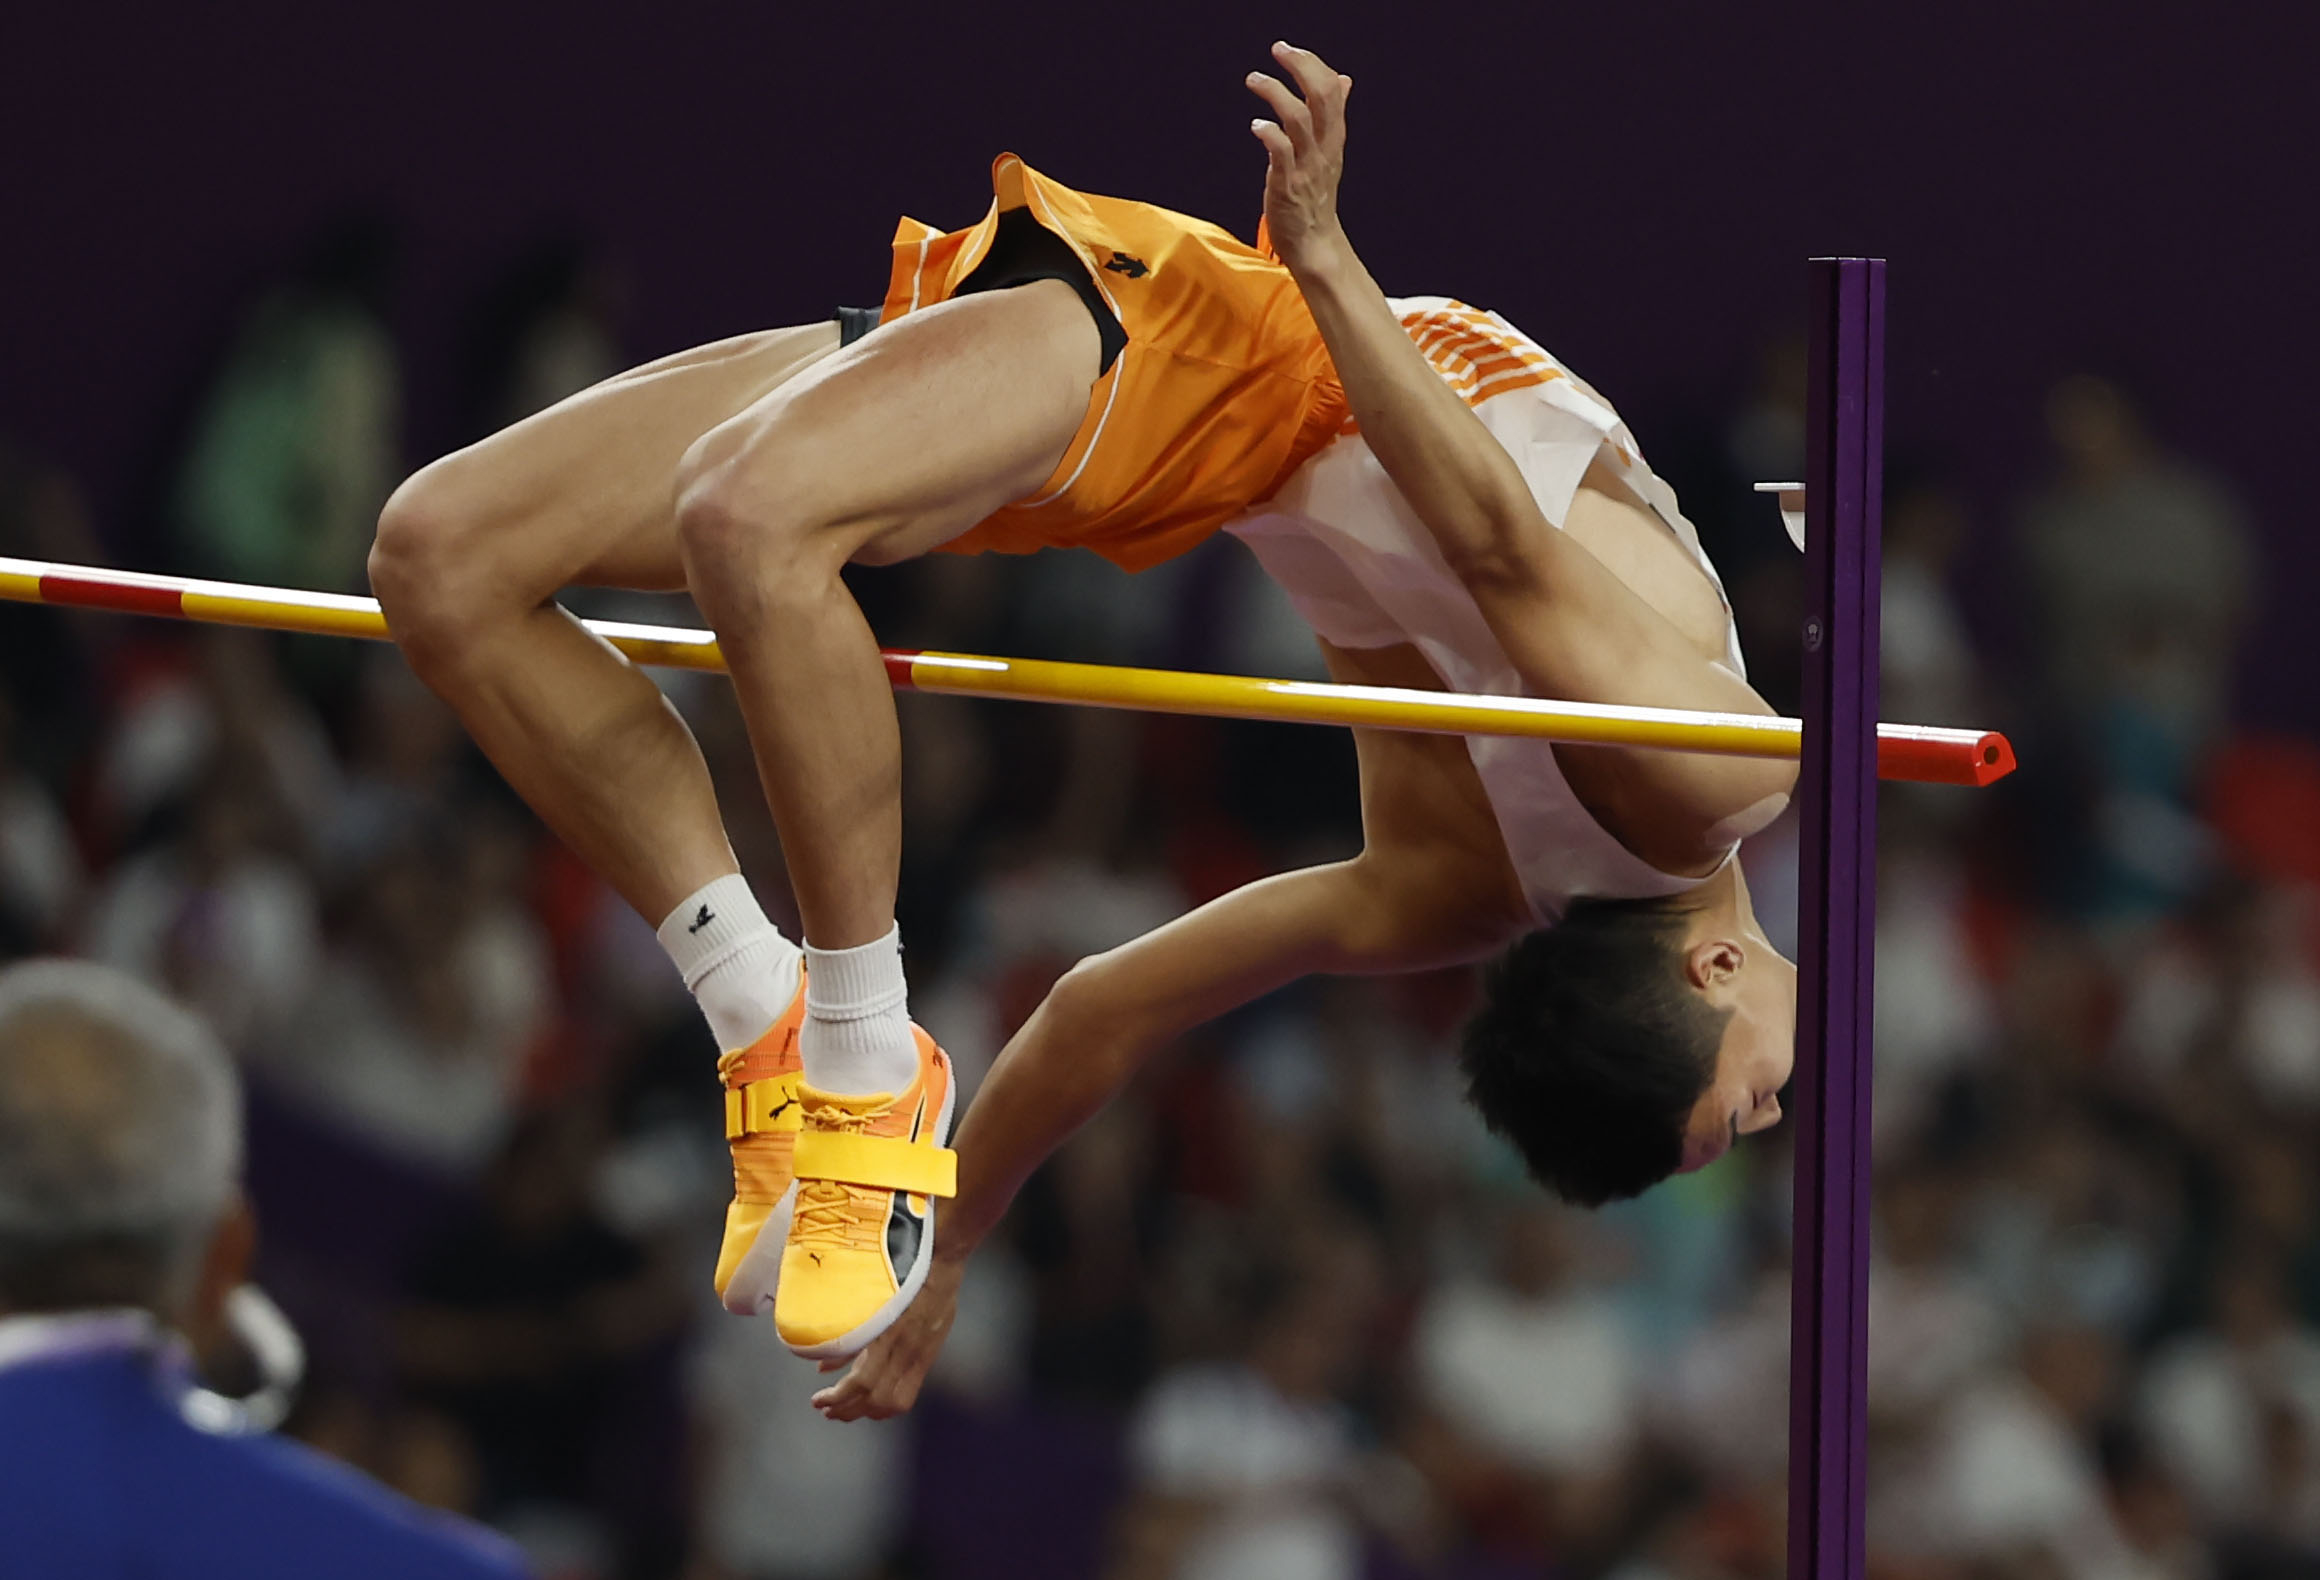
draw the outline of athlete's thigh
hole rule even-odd
[[[1084,305],[1067,284],[1045,281],[950,301],[899,318],[777,390],[703,442],[695,474],[732,490],[744,519],[759,514],[750,504],[768,505],[781,517],[842,531],[855,558],[882,563],[929,551],[1038,488],[1052,474],[1084,420],[1101,355],[1100,339]]]
[[[684,585],[674,526],[674,489],[679,463],[697,439],[827,358],[839,348],[835,322],[756,332],[676,353],[591,386],[431,466],[463,519],[480,524],[479,554],[488,556],[496,573],[522,585],[528,596],[544,597],[569,584],[672,590]]]

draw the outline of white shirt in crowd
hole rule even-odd
[[[722,1318],[708,1322],[691,1373],[691,1401],[708,1437],[703,1537],[716,1561],[749,1580],[842,1580],[873,1572],[888,1554],[908,1515],[908,1417],[887,1422],[832,1423],[810,1407],[810,1397],[832,1380],[782,1346],[771,1321]]]
[[[1132,1429],[1131,1458],[1140,1488],[1150,1494],[1210,1503],[1215,1513],[1181,1550],[1174,1580],[1354,1580],[1362,1568],[1362,1536],[1343,1496],[1356,1470],[1356,1453],[1346,1413],[1332,1403],[1288,1399],[1252,1370],[1239,1367],[1184,1368],[1162,1378],[1145,1399]]]
[[[1617,1462],[1634,1443],[1639,1421],[1640,1378],[1634,1348],[1612,1304],[1591,1294],[1532,1300],[1498,1285],[1471,1283],[1452,1286],[1430,1299],[1417,1327],[1416,1348],[1419,1370],[1430,1403],[1470,1436],[1516,1464],[1543,1472],[1572,1474],[1598,1471]]]

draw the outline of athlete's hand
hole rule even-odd
[[[920,1293],[888,1329],[852,1360],[843,1378],[812,1396],[812,1405],[829,1420],[887,1419],[910,1410],[954,1320],[965,1262],[936,1255]],[[846,1362],[828,1362],[824,1370],[834,1370]]]
[[[1345,141],[1345,109],[1353,78],[1336,72],[1313,53],[1279,41],[1271,53],[1295,84],[1296,92],[1275,77],[1251,72],[1246,83],[1268,106],[1276,119],[1252,121],[1252,131],[1269,153],[1264,209],[1273,249],[1292,271],[1322,263],[1343,240],[1336,205]]]

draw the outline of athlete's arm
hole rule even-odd
[[[1715,661],[1585,547],[1546,519],[1511,457],[1417,350],[1351,246],[1335,211],[1349,81],[1307,52],[1277,45],[1275,53],[1304,96],[1259,73],[1249,83],[1280,119],[1253,127],[1269,156],[1265,209],[1272,243],[1301,286],[1367,442],[1472,596],[1529,691],[1570,700],[1758,714],[1772,711],[1738,675]],[[1698,839],[1698,854],[1711,858],[1730,842],[1732,821],[1788,791],[1796,770],[1786,762],[1619,751],[1618,791]]]
[[[1488,804],[1461,742],[1454,738],[1357,730],[1365,850],[1358,858],[1276,876],[1234,891],[1128,944],[1083,961],[1064,977],[1004,1049],[964,1117],[955,1145],[960,1161],[959,1194],[938,1207],[936,1249],[925,1287],[905,1312],[813,1403],[832,1419],[886,1418],[910,1409],[950,1327],[965,1263],[1039,1163],[1120,1090],[1144,1062],[1183,1032],[1310,973],[1359,974],[1424,969],[1479,958],[1529,924]],[[1422,657],[1409,647],[1349,652],[1322,643],[1332,676],[1344,683],[1425,686],[1434,682]]]
[[[1144,936],[1073,966],[1009,1042],[979,1089],[953,1143],[959,1159],[958,1193],[938,1206],[936,1248],[927,1287],[897,1322],[854,1362],[845,1379],[816,1395],[813,1403],[832,1419],[884,1418],[909,1409],[948,1329],[963,1263],[1002,1216],[1029,1174],[1124,1086],[1144,1062],[1180,1034],[1307,974],[1393,971],[1438,963],[1440,931],[1373,861],[1358,859],[1281,874],[1238,889]]]

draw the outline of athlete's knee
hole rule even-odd
[[[701,437],[684,456],[677,476],[676,525],[687,573],[697,593],[752,585],[787,586],[821,566],[833,577],[848,555],[839,529],[808,503],[815,494],[811,456],[795,454],[783,435],[759,425],[727,424]]]
[[[449,461],[440,461],[414,474],[395,490],[382,509],[368,561],[369,578],[398,644],[422,672],[452,657],[488,614],[481,593],[488,580],[488,566],[477,549],[486,523]]]

